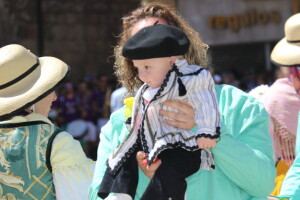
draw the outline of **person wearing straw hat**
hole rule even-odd
[[[279,188],[280,192],[279,199],[288,198],[292,200],[296,200],[300,199],[300,156],[298,151],[300,143],[295,141],[300,139],[300,134],[299,136],[300,129],[299,125],[300,125],[298,117],[300,113],[300,35],[300,13],[292,16],[286,21],[284,29],[285,29],[285,37],[276,44],[271,54],[271,61],[277,65],[288,69],[288,78],[280,79],[273,84],[268,92],[264,97],[265,99],[270,98],[274,99],[265,100],[267,109],[269,110],[274,126],[272,131],[275,147],[276,154],[289,166],[288,172],[282,174],[283,180],[281,188]],[[297,125],[298,127],[298,134],[297,131]],[[297,156],[295,160],[295,155]]]
[[[51,107],[52,102],[57,98],[54,91],[64,80],[69,71],[69,66],[57,58],[51,57],[38,57],[22,46],[17,44],[12,44],[0,48],[0,184],[0,199],[58,199],[62,200],[69,199],[88,199],[87,191],[92,177],[94,165],[85,155],[79,143],[72,138],[72,136],[52,124],[47,117]]]

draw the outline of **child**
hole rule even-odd
[[[123,55],[132,61],[137,69],[137,74],[144,84],[137,93],[134,104],[130,133],[123,143],[116,149],[108,161],[108,167],[101,184],[98,194],[101,198],[107,197],[106,200],[120,199],[125,200],[134,198],[138,181],[138,166],[135,157],[136,153],[141,150],[146,153],[146,164],[151,165],[157,158],[161,159],[162,163],[155,173],[141,199],[146,200],[154,199],[159,200],[183,200],[186,188],[185,178],[201,169],[212,170],[214,166],[213,158],[209,148],[214,148],[220,133],[220,119],[213,81],[208,71],[198,66],[188,65],[183,56],[189,49],[189,40],[182,30],[172,26],[159,24],[142,29],[127,41],[123,48]],[[195,120],[198,125],[191,130],[181,130],[162,123],[163,119],[159,114],[159,110],[163,107],[161,103],[169,99],[177,99],[181,101],[188,101],[196,110]],[[108,197],[108,193],[116,193]]]

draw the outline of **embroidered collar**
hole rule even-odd
[[[188,64],[187,60],[185,59],[176,59],[175,63],[178,68],[182,68],[182,66],[187,66]]]

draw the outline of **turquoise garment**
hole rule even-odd
[[[300,155],[298,154],[293,164],[290,168],[282,184],[282,185],[279,197],[290,197],[290,200],[299,200],[300,198]]]
[[[290,200],[299,200],[300,198],[300,156],[299,152],[300,138],[300,113],[299,111],[298,120],[297,138],[296,145],[296,159],[295,159],[293,164],[290,168],[282,184],[282,185],[279,197],[290,197]]]
[[[295,150],[296,156],[298,156],[300,151],[300,113],[299,111],[298,118],[298,125],[296,137],[296,145]]]
[[[51,125],[38,121],[40,122],[27,122],[15,124],[1,124],[0,127],[0,199],[30,200],[34,199],[55,200],[55,192],[53,184],[53,178],[52,174],[48,169],[46,165],[46,156],[48,141],[50,136],[57,128]]]
[[[274,163],[272,158],[273,152],[271,139],[268,131],[269,127],[269,117],[261,103],[240,90],[234,87],[226,85],[217,85],[216,90],[220,113],[222,117],[221,122],[221,138],[216,147],[212,151],[214,155],[216,167],[215,171],[207,171],[201,170],[187,179],[188,184],[187,193],[187,200],[197,200],[201,199],[218,200],[258,200],[267,199],[266,197],[273,189],[276,172]],[[89,190],[89,194],[92,200],[101,199],[97,197],[98,189],[106,169],[106,160],[113,150],[124,140],[128,133],[124,125],[124,108],[113,113],[109,122],[102,129],[100,137],[101,141],[98,150],[98,158],[92,185]],[[139,179],[139,183],[136,195],[135,200],[139,199],[146,187],[149,180],[140,170]]]

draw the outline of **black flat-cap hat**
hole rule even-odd
[[[122,50],[123,56],[129,59],[133,60],[137,60],[155,58],[168,57],[173,56],[184,55],[188,51],[189,45],[189,41],[185,33],[180,29],[176,27],[168,25],[160,24],[150,26],[142,29],[133,36],[127,40]]]

